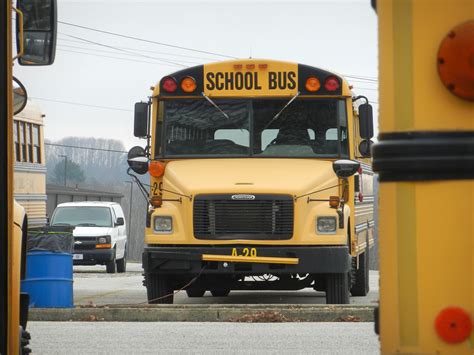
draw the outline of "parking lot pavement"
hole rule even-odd
[[[127,266],[127,272],[120,274],[107,274],[104,266],[74,266],[74,299],[75,305],[104,305],[108,304],[135,305],[146,302],[146,289],[142,284],[143,278],[141,264],[129,262]],[[212,297],[208,291],[202,298],[188,298],[184,291],[179,292],[175,297],[175,304],[259,304],[263,303],[270,304],[325,304],[325,294],[308,288],[300,291],[232,291],[228,297]],[[370,293],[365,297],[351,297],[351,304],[372,305],[377,304],[378,296],[378,271],[370,271]]]

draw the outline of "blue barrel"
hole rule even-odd
[[[72,254],[41,251],[32,251],[27,254],[27,271],[25,280],[22,281],[21,287],[21,291],[29,293],[30,301],[29,307],[48,308],[71,308],[74,306],[73,301],[73,271]]]

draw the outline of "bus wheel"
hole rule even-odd
[[[348,273],[338,273],[336,274],[327,274],[326,281],[326,304],[349,304],[349,277]]]
[[[359,269],[355,271],[355,282],[351,289],[352,296],[366,296],[369,291],[369,251],[368,246],[364,253],[359,256]],[[368,245],[368,239],[367,241],[367,247]]]
[[[211,292],[212,296],[217,297],[225,297],[229,295],[230,291],[230,289],[213,289],[209,292]]]
[[[203,297],[205,293],[206,290],[205,289],[197,288],[190,288],[186,290],[187,296],[191,298],[198,297]]]
[[[173,304],[174,292],[171,280],[169,276],[154,274],[150,274],[145,274],[146,282],[147,294],[148,304]]]

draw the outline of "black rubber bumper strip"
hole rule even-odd
[[[383,182],[435,180],[457,180],[474,179],[474,132],[430,132],[421,131],[415,132],[384,133],[379,135],[379,141],[372,146],[373,170],[379,174],[379,181]]]

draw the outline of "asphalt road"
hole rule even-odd
[[[229,353],[258,354],[359,354],[367,355],[379,353],[379,341],[373,330],[373,323],[193,323],[169,322],[165,323],[109,322],[30,322],[28,327],[32,336],[31,345],[34,354],[151,354],[225,354]]]
[[[127,268],[127,273],[121,274],[106,274],[104,266],[78,266],[74,267],[74,299],[75,305],[133,304],[146,303],[146,290],[142,283],[143,277],[140,263],[128,263]],[[188,298],[184,291],[178,293],[175,297],[175,304],[209,304],[213,303],[228,304],[325,304],[325,294],[309,288],[298,291],[232,291],[228,297],[212,297],[208,291],[202,298]],[[375,305],[378,299],[378,271],[370,271],[370,293],[365,297],[351,297],[351,304]]]

